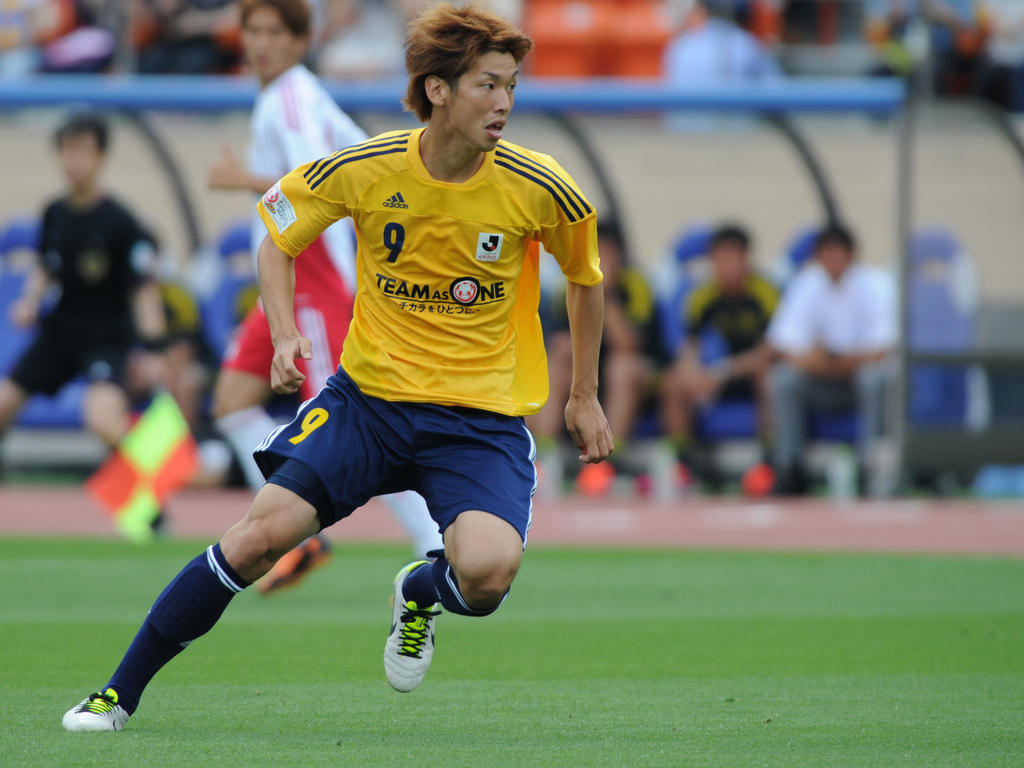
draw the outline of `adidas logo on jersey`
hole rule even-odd
[[[385,201],[384,200],[383,206],[389,208],[408,209],[409,205],[404,200],[402,193],[398,192]]]

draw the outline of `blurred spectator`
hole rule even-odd
[[[327,78],[372,78],[404,75],[404,44],[407,24],[434,0],[320,0],[315,7],[316,19],[322,22],[322,31],[315,42],[319,43],[316,61],[318,74]],[[522,0],[486,0],[481,3],[515,24],[519,22]],[[450,0],[456,5],[465,5],[467,0]]]
[[[895,371],[889,358],[897,342],[895,292],[885,273],[858,260],[853,235],[840,224],[827,225],[816,238],[813,260],[798,272],[786,289],[768,330],[768,340],[779,359],[770,373],[769,384],[774,430],[774,459],[779,493],[805,493],[807,484],[805,462],[806,431],[811,411],[838,413],[856,410],[859,416],[858,446],[863,463],[870,451],[884,447],[884,438],[892,421],[887,412]]]
[[[580,488],[598,495],[609,489],[616,470],[633,473],[635,469],[628,466],[628,443],[644,401],[653,394],[658,365],[663,362],[653,294],[644,275],[630,264],[617,225],[607,220],[598,224],[598,242],[605,297],[604,329],[601,352],[600,375],[601,401],[616,440],[615,463],[585,464],[580,474]],[[552,309],[554,322],[547,334],[550,387],[549,400],[543,409],[528,421],[537,440],[542,462],[550,457],[563,430],[562,413],[568,398],[572,375],[572,351],[563,289]]]
[[[404,72],[404,50],[405,24],[427,4],[424,0],[326,0],[325,9],[325,41],[317,57],[317,67],[321,76],[339,78],[360,78],[398,76]]]
[[[161,354],[166,344],[166,330],[155,273],[155,252],[152,239],[125,208],[101,190],[100,177],[107,151],[108,129],[106,123],[92,115],[74,116],[57,131],[56,142],[60,167],[67,184],[67,194],[45,207],[38,250],[41,256],[36,272],[26,283],[22,296],[11,308],[13,322],[23,326],[40,323],[40,333],[0,386],[0,433],[13,421],[32,393],[53,394],[74,377],[84,374],[90,381],[83,405],[83,418],[87,427],[113,448],[129,428],[128,368],[135,361],[151,380],[159,379],[165,365]],[[60,287],[60,297],[54,310],[40,319],[43,298],[52,284]],[[140,344],[147,350],[131,360],[136,344]]]
[[[980,0],[919,0],[921,11],[931,27],[931,52],[934,65],[934,86],[937,93],[960,95],[977,91],[985,63],[985,50],[991,30],[985,4]]]
[[[72,29],[75,23],[75,4],[69,0],[3,0],[0,4],[0,80],[25,76],[38,70],[42,60],[42,47]]]
[[[237,65],[239,60],[238,39],[238,5],[232,0],[133,0],[133,26],[137,55],[137,70],[142,73],[207,74],[229,71]]]
[[[987,63],[980,86],[981,95],[996,104],[1009,109],[1024,110],[1024,2],[1020,0],[988,0],[987,9],[991,33],[987,48]]]
[[[167,345],[165,353],[167,364],[165,382],[167,389],[177,402],[189,426],[196,427],[202,416],[203,397],[212,379],[211,367],[207,360],[208,352],[202,339],[199,305],[194,295],[182,282],[172,279],[161,279],[159,284],[167,332]]]
[[[67,5],[73,7],[74,29],[47,44],[43,50],[41,69],[46,72],[83,73],[104,71],[111,63],[117,51],[118,35],[123,27],[125,10],[116,0],[68,0]]]
[[[869,0],[866,9],[865,35],[868,42],[874,49],[878,58],[878,64],[871,74],[878,76],[892,76],[909,77],[920,63],[920,59],[927,53],[915,44],[914,35],[918,25],[923,23],[918,12],[916,0]]]
[[[739,226],[727,224],[718,228],[712,237],[710,247],[711,277],[692,292],[685,309],[686,342],[665,376],[662,410],[666,434],[673,444],[678,461],[690,470],[694,470],[692,417],[696,407],[715,401],[757,401],[759,430],[763,438],[769,427],[766,378],[769,369],[770,353],[764,337],[778,300],[778,292],[772,284],[753,270],[750,258],[751,241],[748,233]],[[718,354],[702,355],[702,347],[717,347]]]
[[[781,76],[781,70],[769,50],[755,37],[735,23],[730,0],[694,0],[691,10],[681,9],[680,25],[681,31],[665,50],[664,75],[669,82],[677,85],[710,84],[775,78]]]

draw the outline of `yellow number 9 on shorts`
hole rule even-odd
[[[328,411],[323,408],[316,407],[310,410],[304,417],[301,423],[301,431],[297,434],[289,439],[291,443],[297,445],[307,438],[310,434],[324,424],[328,420],[329,416]]]

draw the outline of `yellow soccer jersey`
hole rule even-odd
[[[342,366],[365,394],[384,399],[471,407],[515,416],[537,412],[547,398],[547,367],[537,310],[539,293],[536,240],[554,255],[568,280],[584,285],[601,283],[593,209],[568,174],[550,157],[501,141],[472,178],[462,184],[434,181],[423,164],[418,147],[422,129],[384,134],[293,170],[266,193],[257,207],[275,244],[295,258],[331,223],[352,215],[357,236],[357,289],[353,318],[341,358]]]

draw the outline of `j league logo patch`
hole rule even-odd
[[[499,234],[479,232],[476,254],[476,260],[487,262],[494,262],[498,260],[500,253],[504,235]]]

